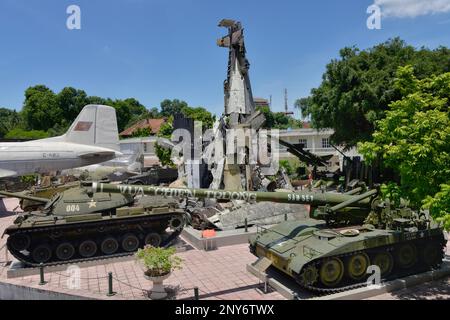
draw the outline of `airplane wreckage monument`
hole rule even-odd
[[[219,47],[228,48],[228,64],[227,77],[224,83],[224,113],[208,131],[189,119],[175,118],[172,140],[172,159],[179,169],[179,179],[168,187],[82,182],[75,186],[45,190],[40,194],[0,192],[2,196],[22,198],[21,206],[23,210],[3,232],[8,237],[4,246],[19,262],[13,263],[7,273],[20,277],[32,269],[42,273],[43,267],[55,268],[72,263],[101,263],[102,259],[126,257],[144,245],[175,246],[179,236],[198,249],[207,250],[235,244],[251,243],[248,251],[267,267],[272,266],[306,290],[322,293],[332,293],[365,285],[366,267],[372,262],[381,267],[384,280],[440,268],[443,260],[446,240],[441,229],[424,212],[415,212],[402,203],[398,208],[379,199],[379,189],[369,189],[357,179],[347,184],[346,193],[322,190],[295,190],[283,169],[279,167],[278,150],[280,143],[301,159],[313,166],[326,165],[326,160],[307,152],[300,147],[278,140],[277,130],[263,130],[265,116],[255,108],[251,87],[242,25],[236,21],[223,19],[218,26],[227,28],[228,34],[217,41]],[[246,269],[254,275],[255,264],[248,264]],[[212,237],[206,236],[205,231],[214,231]],[[346,183],[352,176],[345,173]],[[206,180],[204,171],[210,174]],[[179,185],[187,181],[187,187]]]
[[[200,124],[191,125],[189,130],[175,130],[173,137],[176,142],[182,136],[181,143],[173,147],[173,160],[180,168],[179,177],[185,177],[189,188],[208,187],[213,190],[223,189],[244,190],[248,191],[259,190],[292,189],[290,182],[283,169],[279,168],[278,155],[278,130],[266,130],[262,129],[266,119],[261,111],[256,110],[251,87],[249,72],[250,64],[246,57],[244,33],[241,23],[225,19],[219,22],[219,26],[227,28],[229,34],[217,40],[217,46],[228,49],[228,60],[227,77],[224,83],[224,114],[214,124],[212,129],[203,132]],[[256,224],[272,224],[286,220],[294,220],[306,217],[306,209],[303,205],[270,203],[258,204],[250,204],[235,200],[230,203],[221,203],[211,200],[207,200],[202,203],[196,202],[187,207],[193,218],[193,225],[197,228],[234,229]],[[203,185],[201,169],[206,167],[212,177],[207,185]],[[176,154],[183,149],[181,157]]]

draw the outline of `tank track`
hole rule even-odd
[[[431,238],[416,240],[412,242],[419,248],[425,244],[426,242],[431,240],[436,242],[439,247],[441,255],[439,261],[433,265],[427,265],[422,261],[420,255],[418,260],[412,268],[404,269],[399,268],[394,258],[394,264],[393,269],[388,276],[381,278],[381,282],[392,280],[412,275],[431,270],[438,269],[442,264],[445,254],[445,248],[446,242],[443,236],[438,238],[437,236]],[[346,284],[344,286],[334,287],[327,287],[303,284],[299,281],[296,282],[304,289],[316,293],[321,296],[342,292],[367,286],[367,275],[362,282],[352,282],[344,273],[345,280],[342,281]],[[350,256],[360,253],[365,253],[371,256],[374,254],[387,251],[395,253],[399,246],[405,243],[400,243],[400,244],[385,246],[374,249],[357,251],[338,255],[331,256],[313,261],[305,265],[304,268],[310,265],[320,265],[325,259],[338,258],[342,259],[343,261]],[[320,280],[316,281],[320,284]],[[419,255],[419,251],[417,251],[418,255]]]
[[[57,226],[50,226],[36,227],[24,229],[18,229],[10,233],[7,240],[7,248],[14,257],[28,266],[33,267],[45,266],[43,267],[78,263],[101,260],[132,255],[136,251],[124,251],[120,244],[120,239],[126,234],[133,233],[139,238],[139,247],[143,247],[145,235],[141,233],[158,233],[161,237],[160,247],[168,247],[182,232],[184,225],[174,230],[169,235],[164,229],[159,231],[149,228],[127,228],[120,231],[120,226],[129,226],[136,225],[140,226],[143,222],[151,225],[151,223],[168,226],[170,220],[175,216],[182,218],[184,213],[176,212],[157,215],[152,215],[140,216],[129,218],[123,220],[97,221],[77,223]],[[85,231],[88,227],[93,237],[86,237],[81,234],[81,238],[68,240],[63,236],[51,246],[52,254],[52,260],[44,263],[37,263],[33,260],[31,252],[33,248],[37,247],[44,242],[36,243],[30,250],[28,255],[14,249],[10,241],[15,235],[25,234],[31,237],[36,235],[52,239],[52,234],[56,232],[70,232]],[[58,260],[55,253],[56,245],[63,242],[71,242],[75,249],[74,257],[67,260]],[[92,240],[96,242],[97,248],[95,255],[87,258],[79,256],[77,248],[79,242],[85,240]],[[103,254],[100,247],[100,240],[113,235],[120,245],[116,253],[110,254]],[[103,233],[100,232],[101,228],[107,228],[108,226],[114,228],[112,232],[111,231]],[[103,237],[98,236],[103,234]]]

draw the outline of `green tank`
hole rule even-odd
[[[442,228],[435,223],[426,213],[412,210],[404,202],[395,207],[387,201],[381,201],[377,190],[353,190],[348,194],[313,192],[254,192],[219,190],[187,189],[141,186],[101,184],[94,183],[93,190],[99,192],[120,193],[124,195],[142,194],[181,197],[189,197],[252,201],[266,201],[305,204],[310,206],[310,219],[305,221],[287,221],[268,228],[263,228],[250,238],[250,251],[259,258],[268,258],[275,268],[295,279],[301,287],[310,290],[328,293],[354,288],[366,284],[369,266],[378,266],[381,280],[396,278],[440,267],[443,259],[447,238]],[[354,194],[359,191],[363,194]]]
[[[25,212],[18,215],[13,224],[5,229],[3,236],[8,234],[7,247],[10,253],[19,260],[30,266],[49,265],[78,262],[114,256],[120,256],[130,254],[146,244],[150,244],[154,246],[167,246],[180,234],[184,226],[186,218],[184,211],[180,209],[176,201],[162,197],[142,197],[138,199],[131,195],[107,193],[93,193],[90,183],[57,193],[50,199],[17,194],[1,191],[1,195],[33,201],[42,204],[42,210]]]

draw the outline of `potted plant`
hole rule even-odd
[[[143,249],[139,249],[136,254],[136,258],[143,269],[145,278],[153,282],[152,292],[150,298],[153,299],[164,299],[167,295],[164,289],[163,282],[165,280],[169,277],[172,271],[181,268],[182,258],[175,256],[176,251],[175,248],[168,248],[154,247],[150,245],[146,245]]]

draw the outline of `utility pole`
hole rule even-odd
[[[285,112],[287,115],[288,111],[288,100],[287,91],[286,87],[284,92],[285,108]]]
[[[287,115],[291,115],[295,114],[293,112],[288,110],[288,95],[287,90],[285,87],[284,94],[285,106],[285,110],[284,114]]]

